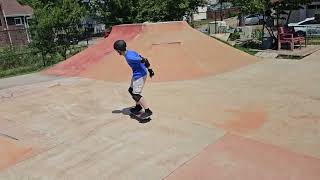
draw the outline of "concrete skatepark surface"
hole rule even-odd
[[[0,179],[164,179],[275,180],[318,180],[320,176],[320,87],[319,83],[320,51],[300,61],[290,60],[259,60],[194,31],[185,24],[180,22],[169,23],[134,25],[138,32],[127,39],[129,46],[146,55],[154,65],[157,79],[149,80],[144,89],[144,95],[155,113],[149,123],[141,124],[128,116],[128,108],[134,104],[127,91],[130,75],[121,58],[111,51],[106,53],[112,41],[120,37],[121,33],[114,32],[114,37],[98,45],[101,49],[90,48],[79,55],[81,63],[77,63],[76,56],[42,73],[60,75],[60,78],[31,84],[7,88],[0,91]],[[155,53],[162,53],[160,57],[166,57],[162,64]],[[161,40],[166,43],[150,51]],[[175,40],[174,48],[167,44],[168,40]],[[193,53],[180,57],[181,50]],[[84,66],[82,57],[86,57],[91,60]],[[180,33],[178,28],[186,35],[175,36]],[[167,65],[171,60],[175,68]],[[206,57],[205,48],[211,56]],[[152,33],[160,37],[156,40]],[[170,73],[166,76],[166,68]],[[96,55],[89,56],[94,51]],[[191,74],[185,72],[191,69]],[[125,32],[125,28],[118,28]],[[187,65],[177,66],[183,63]]]

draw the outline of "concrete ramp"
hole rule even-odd
[[[98,44],[89,48],[81,53],[44,72],[50,74],[72,76],[80,76],[94,79],[110,81],[127,81],[130,77],[131,72],[123,58],[112,49],[114,41],[118,39],[123,39],[127,41],[128,45],[128,49],[132,49],[137,51],[141,54],[149,59],[156,73],[154,81],[164,81],[187,80],[230,71],[235,69],[257,61],[255,57],[249,55],[203,34],[193,29],[185,22],[170,22],[166,23],[143,24],[133,25],[126,25],[114,26],[110,37]]]

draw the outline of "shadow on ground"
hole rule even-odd
[[[112,113],[115,114],[122,114],[128,116],[130,116],[131,119],[134,119],[138,121],[138,122],[144,124],[142,123],[147,123],[151,121],[152,119],[150,118],[146,119],[142,119],[134,115],[130,112],[130,109],[134,107],[127,107],[129,108],[125,108],[121,110],[113,110]]]

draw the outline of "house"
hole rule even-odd
[[[290,19],[289,22],[292,23],[298,22],[310,17],[315,17],[316,14],[320,14],[320,0],[312,0],[311,4],[304,6],[304,8],[299,10],[293,11]]]
[[[0,46],[11,45],[24,45],[30,42],[30,38],[29,34],[27,30],[28,26],[28,22],[31,17],[33,13],[33,11],[31,7],[19,4],[16,0],[0,0]]]
[[[307,18],[311,17],[315,17],[317,15],[315,14],[320,14],[320,0],[311,0],[311,3],[305,6],[303,6],[303,8],[299,10],[293,10],[289,20],[289,23],[294,23],[299,22]],[[271,0],[272,3],[278,2],[283,0]]]
[[[83,19],[81,23],[82,27],[86,29],[86,31],[87,31],[94,34],[100,34],[105,32],[105,24],[101,23],[98,23],[100,22],[90,17],[87,17]]]
[[[204,7],[199,7],[197,8],[197,12],[192,15],[193,20],[202,20],[207,19],[207,8],[206,6]]]

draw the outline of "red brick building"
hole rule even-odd
[[[27,33],[28,21],[31,17],[33,13],[33,11],[31,7],[22,5],[17,2],[17,0],[0,0],[0,46],[11,45],[23,45],[27,44],[30,40],[29,34]]]

